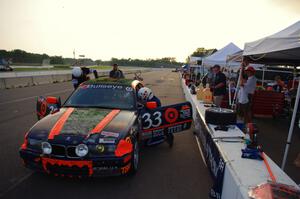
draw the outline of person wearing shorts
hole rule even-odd
[[[257,80],[255,76],[255,70],[252,66],[248,66],[245,71],[246,75],[247,75],[248,79],[246,80],[242,78],[238,95],[238,111],[240,115],[244,118],[244,122],[245,124],[253,122],[252,121],[252,108],[253,96],[256,88],[256,84]]]

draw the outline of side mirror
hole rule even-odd
[[[146,105],[147,108],[150,109],[156,109],[158,106],[156,102],[147,102]]]

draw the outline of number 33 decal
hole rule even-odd
[[[161,112],[157,111],[158,112],[154,112],[153,115],[153,117],[155,118],[151,119],[151,115],[152,114],[148,113],[143,114],[142,118],[143,120],[144,126],[143,124],[143,129],[148,129],[152,127],[157,127],[161,125],[162,123],[162,121],[161,116],[162,116]]]

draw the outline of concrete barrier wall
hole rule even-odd
[[[36,76],[32,77],[33,81],[33,84],[36,85],[51,83],[53,83],[53,80],[52,75],[47,75],[43,76]]]
[[[5,81],[4,79],[0,79],[0,89],[5,89],[6,88]]]
[[[53,82],[55,83],[60,82],[71,81],[72,78],[71,75],[67,74],[68,75],[52,75]]]
[[[32,86],[34,85],[33,81],[33,77],[18,77],[14,78],[3,78],[4,82],[5,88],[10,88],[25,87]]]
[[[61,82],[70,81],[71,79],[71,75],[69,74],[53,74],[49,75],[32,76],[18,77],[14,77],[0,78],[0,89],[5,89],[22,87],[26,87],[31,86],[44,84]],[[152,69],[143,69],[141,70],[126,70],[125,69],[124,74],[132,74],[139,71],[146,72],[152,71]],[[107,71],[99,71],[98,74],[100,77],[103,76],[108,76],[109,72]],[[91,79],[93,76],[92,74]]]

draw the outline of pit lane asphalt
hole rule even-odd
[[[33,124],[37,121],[35,111],[36,96],[43,95],[61,96],[63,102],[73,89],[70,82],[64,83],[50,84],[24,88],[20,88],[5,90],[0,90],[0,198],[49,198],[54,199],[65,198],[71,198],[75,199],[80,198],[153,198],[209,198],[208,195],[212,182],[208,170],[202,161],[196,141],[191,130],[176,134],[173,148],[171,150],[166,143],[155,147],[142,148],[141,152],[140,167],[138,173],[132,177],[110,177],[94,179],[87,179],[81,180],[51,177],[46,175],[34,173],[23,167],[18,152],[19,147],[23,141],[24,135]],[[178,73],[171,72],[171,70],[161,70],[159,71],[147,72],[142,75],[147,86],[151,88],[154,92],[161,100],[164,105],[182,102],[185,101],[183,93],[180,84]]]

